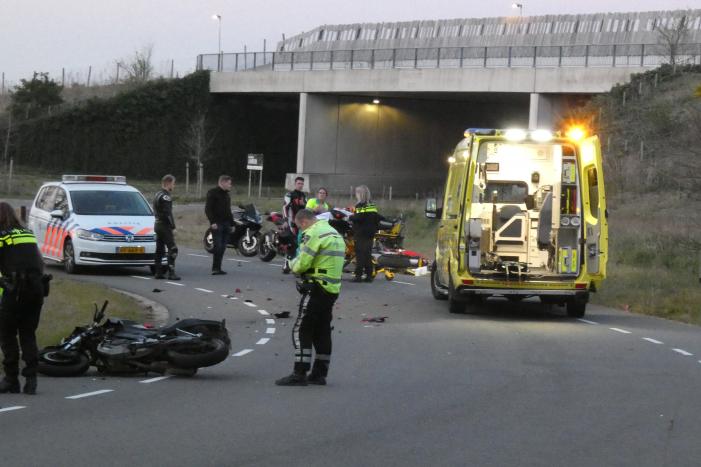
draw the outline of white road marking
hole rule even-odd
[[[240,357],[252,352],[253,352],[253,349],[244,349],[232,355],[234,357]]]
[[[257,305],[251,302],[244,302],[245,305],[251,307],[257,307]]]
[[[200,288],[195,288],[195,290],[196,290],[207,293],[213,293],[213,291],[208,289]]]
[[[18,410],[26,408],[26,406],[9,406],[11,407],[7,407],[0,409],[0,412],[6,412]]]
[[[229,298],[229,295],[225,294],[221,294],[221,297],[225,298]]]
[[[170,375],[166,375],[166,376],[155,377],[153,378],[139,381],[139,382],[144,384],[148,384],[160,381],[167,379],[171,377]]]
[[[273,319],[268,318],[267,320],[266,318],[266,324],[270,324],[273,325],[275,324],[275,320]]]
[[[274,334],[276,330],[276,328],[267,328],[266,330],[266,334]]]
[[[390,282],[395,283],[407,285],[412,285],[412,286],[416,284],[412,283],[411,283],[400,281],[394,280]]]
[[[682,349],[676,348],[672,348],[673,351],[685,356],[693,356],[693,354]]]
[[[664,343],[658,340],[646,337],[642,338],[642,339],[651,343],[660,345]]]
[[[260,340],[256,342],[256,345],[263,345],[270,341],[270,338],[261,338]]]
[[[227,261],[235,261],[247,263],[252,262],[249,260],[244,260],[240,259],[228,258]]]
[[[621,333],[626,334],[631,334],[631,331],[628,331],[623,329],[611,327],[611,328],[608,329]]]
[[[144,280],[151,280],[152,278],[150,277],[134,275],[129,276],[131,277]]]
[[[104,389],[106,390],[101,390],[70,396],[65,397],[65,399],[71,399],[73,400],[88,397],[99,395],[111,392],[114,390],[110,389]]]
[[[256,311],[259,311],[257,312],[264,316],[268,316],[271,314],[265,310],[260,309]]]
[[[166,283],[169,284],[179,286],[184,286],[184,284],[180,283],[167,281]]]
[[[578,321],[588,324],[593,325],[598,325],[599,323],[592,321],[584,319],[578,319]]]
[[[187,254],[190,256],[198,257],[209,258],[210,256],[198,254]]]
[[[232,300],[238,300],[238,298],[236,297],[230,296],[232,297],[228,297]]]
[[[269,266],[278,267],[284,267],[284,264],[268,264]]]

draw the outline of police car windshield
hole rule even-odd
[[[71,192],[71,196],[73,205],[73,209],[76,214],[85,215],[126,216],[152,216],[151,208],[140,193],[128,191],[81,190]]]

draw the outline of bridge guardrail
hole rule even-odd
[[[197,57],[197,68],[215,71],[254,71],[258,70],[293,71],[374,69],[467,68],[568,67],[655,67],[669,62],[669,54],[667,46],[659,44],[614,44],[610,45],[518,46],[458,47],[377,49],[313,51],[224,53],[218,54],[202,54]],[[701,64],[701,43],[695,44],[679,44],[676,56],[680,62]]]

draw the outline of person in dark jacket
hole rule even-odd
[[[358,202],[355,207],[355,214],[349,217],[352,224],[353,236],[355,244],[356,264],[354,282],[362,282],[363,271],[365,274],[365,282],[372,282],[374,278],[374,273],[371,252],[375,235],[379,227],[380,221],[384,219],[378,212],[376,206],[369,201],[371,197],[369,188],[364,185],[356,187],[355,194]]]
[[[167,248],[167,265],[168,273],[167,278],[170,280],[180,280],[180,277],[175,274],[175,263],[178,253],[178,249],[174,239],[175,223],[172,211],[172,194],[175,184],[175,176],[168,174],[162,178],[162,188],[156,195],[153,202],[153,206],[155,218],[154,228],[156,236],[156,247],[154,265],[154,273],[156,279],[166,279],[163,269],[162,260]]]
[[[288,252],[288,256],[283,267],[282,272],[286,274],[290,273],[290,262],[296,255],[296,250],[300,240],[299,230],[295,223],[295,217],[297,213],[306,207],[307,201],[306,194],[303,192],[305,181],[304,177],[299,176],[295,178],[294,186],[295,188],[284,196],[283,211],[283,217],[288,223],[291,232],[295,240],[292,250]]]
[[[214,245],[212,269],[212,275],[216,275],[227,274],[222,269],[222,261],[233,223],[233,217],[231,209],[231,201],[229,193],[232,186],[232,178],[228,175],[220,175],[218,182],[218,186],[209,190],[207,194],[205,208],[205,213],[210,223]]]
[[[43,275],[43,262],[35,237],[31,231],[23,228],[11,205],[5,202],[0,202],[0,278],[0,285],[2,289],[2,299],[0,303],[0,347],[4,355],[3,367],[5,375],[0,384],[0,393],[20,393],[19,374],[20,348],[25,367],[21,372],[26,381],[22,391],[26,394],[35,394],[37,389],[38,352],[35,333],[38,325],[45,295],[48,291],[48,276]]]

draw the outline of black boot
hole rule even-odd
[[[166,277],[164,273],[162,265],[156,265],[154,268],[154,278],[157,279],[165,279]]]
[[[308,384],[317,385],[326,385],[326,378],[320,374],[316,374],[312,371],[309,376],[308,375],[307,382]]]
[[[27,376],[25,379],[25,383],[23,389],[23,393],[25,394],[34,395],[36,394],[37,386],[37,377],[35,376]]]
[[[1,382],[0,380],[0,393],[20,393],[20,386],[19,381],[17,377],[11,377],[5,376]]]
[[[275,381],[275,384],[281,386],[307,386],[307,381],[306,374],[302,373],[294,373],[294,372],[289,375],[285,377],[279,379]]]
[[[286,258],[284,265],[282,269],[283,274],[289,274],[291,271],[288,258],[287,260]]]
[[[169,266],[168,270],[168,274],[167,279],[170,280],[180,280],[181,278],[175,273],[174,266]]]

